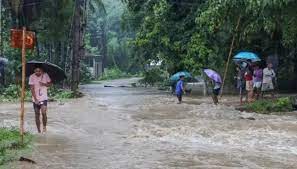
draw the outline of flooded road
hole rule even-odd
[[[131,88],[123,88],[132,80],[119,80],[109,82],[108,85],[121,87],[105,87],[101,85],[87,85],[81,88],[87,97],[62,103],[50,103],[48,116],[49,120],[48,133],[44,135],[36,135],[36,141],[31,158],[36,161],[37,165],[31,165],[24,163],[12,163],[9,168],[29,169],[33,168],[42,169],[189,169],[229,169],[233,168],[260,169],[264,168],[281,169],[295,169],[297,165],[297,116],[293,112],[290,116],[262,115],[236,111],[234,107],[221,105],[217,106],[212,105],[209,98],[186,98],[184,104],[178,105],[175,98],[171,95],[153,89]],[[18,104],[0,104],[1,123],[17,124]],[[27,104],[26,129],[35,132],[34,123],[34,117],[30,104]]]

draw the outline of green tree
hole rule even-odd
[[[187,69],[198,75],[202,67],[210,67],[222,72],[226,63],[232,39],[235,36],[235,44],[232,56],[240,51],[245,50],[257,52],[264,61],[270,55],[275,55],[279,56],[280,65],[279,74],[280,79],[284,82],[296,82],[296,23],[296,2],[292,0],[271,1],[267,0],[258,1],[252,0],[241,1],[233,0],[201,0],[197,1],[187,0],[183,1],[177,0],[143,0],[139,1],[133,0],[126,0],[127,9],[123,16],[126,21],[125,28],[135,32],[131,42],[131,47],[134,51],[134,60],[144,66],[153,61],[162,61],[166,70],[170,73],[183,69]],[[282,74],[283,72],[290,72],[289,80],[284,79],[289,77]],[[238,31],[234,30],[239,20],[239,26]],[[228,80],[232,79],[231,71],[228,75]],[[296,89],[296,86],[290,86]]]

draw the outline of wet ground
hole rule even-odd
[[[186,98],[184,103],[180,105],[176,104],[176,99],[172,95],[152,89],[134,88],[124,88],[132,80],[119,80],[106,83],[112,87],[105,87],[101,84],[83,86],[82,90],[87,97],[62,103],[49,103],[49,121],[48,132],[45,136],[37,134],[32,156],[27,156],[36,161],[37,165],[31,165],[24,163],[12,163],[9,168],[26,169],[36,168],[45,169],[189,169],[232,169],[239,168],[256,169],[265,168],[284,169],[297,168],[297,115],[293,113],[283,116],[254,114],[236,111],[234,107],[222,105],[214,106],[209,98]],[[17,125],[18,105],[14,104],[2,104],[0,107],[1,121],[6,124]],[[31,131],[35,131],[31,105],[27,103],[26,128]],[[228,97],[222,100],[227,103]]]

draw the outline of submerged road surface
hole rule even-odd
[[[64,103],[50,103],[48,115],[49,120],[48,133],[44,135],[36,135],[32,156],[28,156],[38,163],[34,165],[19,162],[10,164],[10,168],[30,169],[34,168],[47,169],[189,169],[235,169],[239,168],[254,169],[262,168],[277,169],[297,169],[297,117],[294,113],[289,116],[261,115],[250,113],[244,113],[237,111],[232,107],[222,105],[216,106],[212,105],[208,99],[199,99],[187,98],[184,104],[178,105],[174,96],[151,89],[133,88],[123,88],[132,80],[117,80],[111,82],[107,85],[123,87],[105,87],[101,85],[87,85],[82,87],[82,91],[86,94],[86,97]],[[17,119],[19,105],[11,104],[2,104],[0,108],[0,120],[5,123],[14,123]],[[34,123],[34,116],[30,104],[27,104],[26,128],[35,132]]]

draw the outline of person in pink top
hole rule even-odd
[[[35,68],[34,72],[29,78],[29,83],[32,95],[33,107],[34,107],[35,115],[35,119],[38,132],[41,133],[40,120],[40,113],[42,114],[43,130],[44,134],[46,132],[47,118],[47,106],[48,96],[47,91],[49,86],[50,88],[51,84],[51,80],[48,74],[44,72],[43,71],[41,67],[36,67],[38,68]]]

